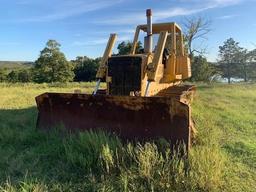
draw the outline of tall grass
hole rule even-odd
[[[138,143],[122,143],[118,138],[108,135],[103,132],[84,132],[77,135],[70,135],[62,136],[55,131],[49,134],[43,133],[44,141],[40,145],[45,146],[18,158],[15,163],[25,167],[18,168],[27,170],[23,174],[25,178],[13,178],[17,177],[16,173],[9,171],[11,179],[3,182],[0,190],[9,191],[36,191],[55,190],[56,185],[53,183],[64,182],[60,187],[60,191],[67,186],[65,177],[71,176],[70,181],[82,190],[111,191],[207,191],[220,188],[222,186],[225,157],[223,156],[218,148],[210,148],[204,147],[192,149],[188,157],[182,156],[177,152],[170,151],[169,145],[161,146],[156,143],[151,142],[142,144]],[[38,159],[33,164],[47,170],[41,170],[41,172],[35,174],[25,168],[32,169],[23,163],[24,159],[30,160],[37,157]],[[72,173],[63,172],[59,169],[63,169]],[[36,180],[32,180],[36,176],[40,178]],[[54,172],[58,175],[55,179]],[[13,180],[14,183],[9,182]]]

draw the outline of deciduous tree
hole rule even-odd
[[[198,16],[200,17],[187,18],[183,24],[184,26],[184,34],[186,45],[188,49],[190,58],[193,59],[194,54],[197,53],[201,55],[205,53],[206,51],[206,49],[201,46],[197,47],[197,49],[194,45],[194,42],[197,40],[201,39],[205,39],[207,38],[207,34],[211,31],[211,21],[203,18],[204,17]]]
[[[65,56],[60,50],[60,46],[61,46],[57,41],[53,40],[49,40],[47,43],[45,48],[40,52],[40,56],[39,57],[35,62],[34,74],[35,76],[34,80],[39,83],[44,82],[67,82],[72,81],[74,77],[73,66],[70,62],[66,60]]]
[[[244,58],[241,58],[241,54],[243,54],[243,48],[238,45],[240,44],[233,39],[234,38],[230,38],[225,41],[223,46],[219,46],[219,66],[222,71],[222,75],[223,77],[228,79],[228,83],[231,83],[231,79],[232,77],[235,78],[239,77],[238,66],[239,63],[243,62]]]
[[[256,49],[249,51],[247,54],[248,70],[247,69],[248,73],[248,79],[251,80],[256,80]]]

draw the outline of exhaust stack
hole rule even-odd
[[[146,53],[151,53],[152,51],[152,41],[153,43],[152,34],[152,13],[151,9],[147,9],[146,11],[147,21],[147,37],[145,39],[145,49]]]

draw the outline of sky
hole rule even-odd
[[[206,56],[210,62],[218,60],[218,48],[227,39],[231,37],[240,42],[240,46],[244,47],[250,50],[256,48],[256,0],[0,0],[0,60],[25,61],[33,61],[37,59],[40,53],[49,39],[56,39],[61,45],[61,51],[65,53],[66,57],[70,60],[83,55],[94,58],[102,56],[110,33],[118,33],[118,39],[117,44],[123,41],[132,40],[137,25],[146,23],[145,10],[151,8],[153,12],[153,22],[176,22],[182,26],[186,18],[191,18],[199,16],[211,21],[211,32],[207,35],[207,39],[203,39],[195,41],[195,47],[207,47],[207,52]]]

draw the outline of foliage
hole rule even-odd
[[[228,79],[229,84],[232,78],[240,78],[244,79],[245,82],[253,80],[255,80],[256,74],[256,67],[255,69],[256,63],[255,64],[256,60],[255,61],[256,55],[256,51],[254,50],[248,51],[248,50],[244,48],[239,46],[239,42],[237,42],[232,38],[228,38],[224,43],[224,45],[219,47],[219,55],[220,59],[218,68],[222,71],[222,76]]]
[[[73,67],[71,63],[66,60],[65,55],[61,52],[60,51],[60,46],[61,46],[57,41],[53,40],[49,40],[47,43],[45,48],[40,52],[40,56],[39,57],[35,62],[35,66],[33,71],[34,75],[34,81],[39,83],[46,82],[68,82],[73,80],[74,76]]]
[[[236,69],[237,69],[236,72],[236,76],[240,78],[243,78],[246,83],[248,80],[248,71],[250,63],[247,62],[248,56],[247,50],[243,48],[242,48],[238,51],[237,56],[238,60],[237,58]]]
[[[66,84],[62,87],[58,84],[0,84],[0,187],[0,191],[233,191],[255,191],[255,164],[256,158],[255,128],[255,116],[254,112],[256,84],[244,84],[227,86],[222,84],[206,85],[202,84],[197,87],[198,92],[192,107],[192,113],[198,130],[198,134],[190,152],[189,159],[177,157],[176,153],[171,155],[166,142],[160,141],[145,143],[121,143],[118,138],[99,132],[86,132],[75,135],[64,134],[59,130],[54,130],[48,134],[35,129],[37,112],[34,99],[35,96],[47,91],[64,92],[73,92],[73,89],[93,89],[95,83],[78,83]]]
[[[72,61],[75,67],[74,68],[75,78],[74,76],[74,81],[79,81],[77,82],[84,81],[91,81],[95,80],[97,71],[98,68],[101,60],[101,58],[92,59],[85,56],[83,57],[77,57],[76,60]]]
[[[208,63],[206,58],[200,55],[198,56],[193,57],[191,69],[192,71],[192,75],[191,80],[193,81],[197,81],[210,82],[212,80],[213,76],[217,74],[217,72],[215,66],[209,63]]]
[[[32,74],[33,63],[29,62],[23,62],[5,61],[0,61],[0,82],[10,82],[14,83],[19,82],[31,82],[32,80],[33,72]]]
[[[25,83],[26,82],[31,82],[32,80],[32,74],[31,69],[21,69],[23,70],[19,70],[18,73],[18,81],[21,82]]]
[[[132,42],[128,41],[127,42],[123,41],[120,43],[119,43],[117,47],[118,51],[118,55],[125,55],[130,54],[132,47]],[[142,44],[139,40],[136,47],[135,53],[140,54],[138,53],[143,53],[144,51],[143,46],[142,48]]]
[[[253,50],[245,52],[247,53],[246,56],[246,64],[245,62],[243,70],[244,72],[244,77],[245,81],[248,80],[254,80],[255,82],[256,78],[256,49]]]
[[[222,71],[222,74],[223,78],[227,78],[228,79],[228,83],[230,83],[232,77],[235,78],[239,77],[238,72],[238,63],[243,63],[244,61],[245,63],[243,55],[242,57],[240,56],[244,54],[243,53],[243,48],[238,45],[240,44],[233,39],[234,38],[230,38],[225,41],[223,46],[219,46],[219,58],[220,58],[219,62],[219,66]]]
[[[13,70],[9,73],[5,76],[7,77],[2,81],[7,81],[13,83],[22,82],[24,83],[33,81],[32,80],[32,74],[31,69],[23,69],[19,70]]]
[[[13,83],[18,82],[18,72],[13,70],[14,71],[12,71],[7,75],[7,79],[8,81]]]
[[[1,68],[0,69],[0,82],[3,82],[7,80],[7,73],[5,69]]]

